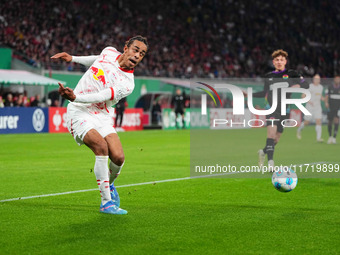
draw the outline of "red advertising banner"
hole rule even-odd
[[[136,108],[129,108],[125,109],[123,118],[122,127],[117,129],[117,131],[121,131],[142,130],[143,128],[143,109]],[[66,126],[66,115],[67,107],[49,107],[49,133],[60,133],[69,132]],[[117,114],[114,114],[114,121]]]
[[[49,133],[61,133],[68,132],[68,130],[66,126],[66,112],[67,108],[65,107],[50,107],[49,110]]]
[[[138,130],[142,130],[143,128],[143,121],[142,123],[143,117],[143,109],[141,108],[129,108],[125,109],[123,117],[122,126],[121,128],[125,131]],[[120,131],[121,129],[117,127],[115,127],[117,131]],[[114,115],[114,121],[116,117],[116,112]]]
[[[143,113],[142,122],[143,126],[148,126],[152,123],[149,122],[151,122],[150,117],[150,113]]]

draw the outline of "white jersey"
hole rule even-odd
[[[323,86],[321,84],[315,85],[312,82],[309,86],[309,90],[311,93],[311,99],[309,100],[309,104],[313,107],[320,107],[321,109],[321,101],[323,89]]]
[[[82,77],[74,90],[75,95],[83,95],[97,93],[105,89],[110,89],[111,96],[109,100],[98,103],[83,103],[71,102],[75,107],[87,108],[88,112],[92,114],[106,114],[112,115],[113,108],[111,106],[115,105],[119,100],[131,94],[135,86],[134,79],[133,70],[128,70],[122,69],[119,65],[118,60],[121,55],[122,54],[112,47],[106,47]]]

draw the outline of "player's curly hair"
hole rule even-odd
[[[281,49],[277,49],[279,50],[275,50],[272,54],[271,57],[272,55],[272,59],[274,59],[279,56],[282,56],[286,58],[287,60],[288,56],[288,53],[285,51]]]
[[[149,50],[149,46],[147,40],[147,38],[140,35],[136,35],[138,36],[135,36],[131,38],[127,41],[125,43],[126,46],[129,47],[130,47],[135,40],[142,42],[147,46],[147,51]]]

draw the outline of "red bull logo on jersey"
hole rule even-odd
[[[105,87],[106,82],[105,79],[104,72],[103,70],[92,66],[91,69],[92,74],[93,72],[93,77],[94,79],[100,81]]]

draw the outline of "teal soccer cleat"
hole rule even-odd
[[[127,214],[127,211],[116,206],[112,200],[103,205],[101,204],[100,208],[100,212],[102,213],[113,214],[122,215]]]
[[[110,190],[111,198],[114,203],[114,206],[115,204],[118,208],[120,205],[120,198],[118,193],[114,185],[114,184],[113,182],[110,186]]]

